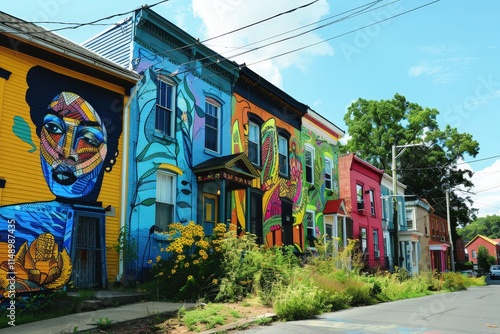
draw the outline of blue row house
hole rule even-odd
[[[398,233],[403,229],[403,225],[406,219],[405,216],[405,196],[406,186],[397,180],[397,195],[395,195],[393,190],[394,186],[392,177],[385,173],[384,174],[381,183],[382,213],[382,222],[384,237],[384,248],[386,256],[387,269],[393,271],[396,266],[400,267],[402,262],[404,261],[395,259],[396,254],[395,250],[395,243],[399,243],[399,236],[395,237],[396,232],[394,222],[394,202],[396,201],[398,205],[397,210]],[[401,257],[400,246],[398,249],[398,256]]]
[[[231,221],[231,192],[248,189],[259,175],[244,154],[233,155],[232,149],[231,118],[232,90],[239,73],[239,67],[206,47],[193,37],[150,9],[142,8],[135,11],[133,16],[84,43],[86,47],[138,73],[142,77],[135,89],[128,119],[129,128],[127,134],[128,166],[126,183],[128,203],[124,225],[127,243],[136,251],[123,261],[125,265],[121,274],[131,277],[145,278],[145,272],[151,265],[149,260],[167,255],[162,251],[168,245],[162,232],[167,230],[169,224],[194,222],[203,225],[206,235],[210,235],[215,223]]]
[[[33,24],[0,12],[0,144],[2,151],[0,158],[0,302],[9,290],[18,296],[65,289],[69,286],[80,288],[104,288],[115,279],[119,269],[119,254],[114,249],[120,234],[121,213],[124,205],[121,188],[126,162],[124,155],[124,116],[128,111],[129,93],[139,79],[135,73],[89,51],[83,47]],[[8,279],[15,275],[14,291]]]
[[[429,226],[429,217],[431,208],[428,202],[417,197],[410,197],[405,199],[405,219],[399,234],[400,235],[399,240],[401,244],[401,255],[403,259],[403,263],[402,265],[411,275],[416,275],[420,272],[420,268],[425,266],[426,261],[421,261],[422,253],[421,244],[421,240],[424,236],[424,230],[425,226]]]

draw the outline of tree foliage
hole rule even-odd
[[[492,239],[500,239],[500,216],[496,215],[491,215],[493,216],[488,216],[479,218],[473,222],[463,228],[457,229],[457,233],[461,236],[463,240],[468,241],[472,240],[475,236],[479,234],[488,237]]]
[[[494,264],[495,264],[496,259],[494,256],[490,255],[486,247],[482,245],[478,247],[477,256],[477,262],[480,272],[485,273],[489,272],[489,267]]]
[[[341,147],[341,152],[354,152],[361,158],[391,175],[392,163],[392,146],[396,145],[398,158],[396,159],[398,180],[407,186],[406,192],[426,199],[438,213],[446,216],[446,204],[445,195],[447,190],[459,188],[469,190],[473,185],[470,181],[473,172],[464,168],[457,162],[467,156],[475,157],[479,151],[479,144],[470,134],[457,132],[459,131],[447,124],[444,129],[440,129],[436,119],[439,113],[436,109],[424,108],[417,104],[407,101],[403,95],[395,94],[394,99],[378,101],[359,99],[350,105],[344,118],[350,137],[345,146]],[[450,208],[452,225],[466,225],[475,219],[476,209],[472,208],[473,202],[469,196],[459,196],[450,191]],[[425,145],[406,149],[398,146],[424,142]]]

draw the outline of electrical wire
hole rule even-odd
[[[95,25],[99,22],[120,16],[122,16],[133,13],[138,9],[132,10],[122,13],[113,14],[109,16],[92,21],[84,23],[65,23],[68,24],[73,24],[73,26],[68,27],[64,27],[52,29],[47,29],[43,31],[31,32],[21,32],[27,35],[38,34],[42,34],[48,32],[54,32],[64,30],[72,29],[76,29],[85,26],[91,25]],[[44,24],[53,23],[57,23],[55,22],[18,22],[2,21],[0,23],[17,24],[29,24],[46,23]],[[139,8],[151,8],[171,0],[163,0],[150,5],[145,5]],[[65,24],[60,22],[56,22],[59,24]],[[115,23],[114,23],[110,25],[115,25]],[[105,23],[100,25],[106,25]],[[106,24],[109,25],[111,24]]]

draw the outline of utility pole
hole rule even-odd
[[[450,213],[450,209],[449,190],[446,190],[446,199],[447,217],[447,221],[449,237],[450,246],[451,258],[451,264],[452,272],[455,272],[455,268],[454,249],[454,245],[453,241],[451,228]]]
[[[393,265],[400,267],[399,256],[399,233],[398,210],[397,187],[396,157],[396,145],[392,145],[392,164],[391,169],[392,167],[393,191],[393,214],[394,236],[394,258]]]

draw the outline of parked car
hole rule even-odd
[[[479,276],[477,272],[473,270],[465,270],[461,271],[462,274],[469,277],[477,277]]]
[[[490,279],[495,279],[500,278],[500,265],[492,265],[490,268]]]

